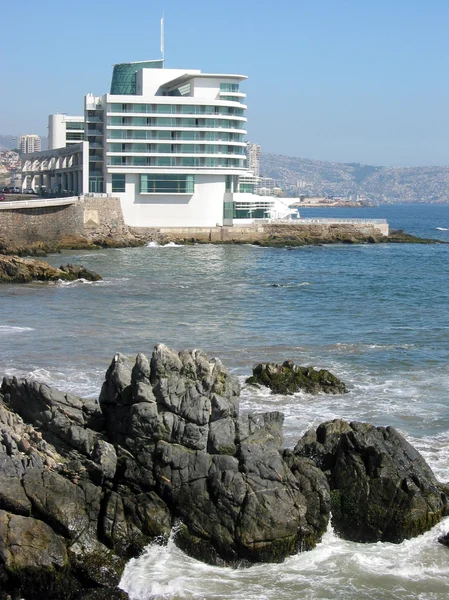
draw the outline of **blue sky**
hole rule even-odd
[[[89,92],[99,95],[109,91],[112,63],[160,58],[159,25],[162,8],[165,12],[165,51],[167,68],[197,68],[205,72],[242,73],[250,77],[244,85],[248,107],[248,139],[261,144],[264,151],[313,159],[394,166],[439,165],[449,164],[449,1],[445,0],[307,0],[258,0],[229,0],[218,2],[199,0],[162,0],[96,1],[78,0],[74,2],[26,0],[6,3],[2,10],[2,91],[0,95],[0,134],[38,133],[45,136],[48,114],[58,112],[81,115],[84,95]]]

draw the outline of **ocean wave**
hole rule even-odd
[[[169,242],[165,244],[161,244],[157,242],[153,241],[146,243],[146,247],[157,248],[179,247],[181,247],[185,246],[181,244],[177,244],[173,242]]]
[[[90,281],[83,278],[80,278],[72,281],[68,281],[62,280],[60,279],[55,282],[52,283],[55,285],[61,287],[72,287],[80,285],[85,285],[104,284],[104,280],[94,281]]]
[[[251,568],[237,569],[207,565],[189,557],[175,546],[172,536],[167,545],[150,544],[139,558],[133,559],[126,565],[119,587],[127,592],[131,600],[155,600],[184,598],[207,600],[238,600],[243,597],[247,600],[292,600],[296,598],[343,598],[353,600],[362,598],[390,599],[409,598],[444,599],[449,592],[447,573],[446,549],[436,542],[437,538],[448,530],[449,519],[446,519],[425,534],[399,544],[385,543],[357,543],[344,540],[338,537],[330,524],[321,542],[313,550],[299,553],[288,558],[282,564],[255,564]]]
[[[91,368],[84,370],[76,368],[67,368],[63,371],[55,370],[49,367],[35,366],[30,366],[27,368],[20,368],[12,366],[5,366],[2,372],[5,376],[12,377],[22,378],[45,384],[65,392],[73,394],[80,397],[90,398],[94,398],[98,397],[104,377],[105,369]]]
[[[35,329],[30,327],[26,327],[7,325],[0,325],[0,335],[13,335],[11,334],[26,332],[35,331]]]

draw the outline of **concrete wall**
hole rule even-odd
[[[8,244],[17,245],[39,242],[53,242],[68,236],[105,236],[111,234],[120,235],[127,230],[124,224],[119,198],[86,198],[69,205],[14,208],[0,209],[0,239]],[[20,207],[20,201],[16,203]]]
[[[245,226],[223,227],[193,227],[177,228],[173,227],[147,228],[134,227],[130,230],[138,235],[159,241],[169,240],[174,241],[189,241],[196,240],[204,242],[240,242],[261,241],[273,236],[297,238],[305,238],[318,242],[323,242],[341,239],[354,239],[373,236],[377,238],[381,235],[388,235],[388,225],[378,224],[345,223],[325,224],[287,224],[258,224]]]
[[[125,221],[129,226],[138,227],[148,223],[153,227],[177,226],[182,227],[212,227],[223,224],[223,208],[222,201],[225,191],[225,175],[215,175],[195,174],[195,190],[193,194],[140,194],[140,174],[126,174],[126,193],[116,195],[121,198],[123,214]],[[106,191],[112,194],[112,176],[108,174],[106,186]]]

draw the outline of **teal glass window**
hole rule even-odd
[[[143,193],[176,194],[194,194],[195,179],[195,175],[169,174],[140,174],[140,192]]]
[[[126,175],[124,174],[112,174],[112,192],[125,192],[126,190]]]
[[[227,92],[235,92],[235,93],[239,92],[239,84],[229,83],[220,83],[220,91]]]

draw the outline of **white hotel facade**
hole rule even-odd
[[[120,198],[125,224],[132,226],[161,227],[213,227],[251,221],[255,218],[285,217],[292,211],[279,199],[256,196],[245,186],[245,192],[240,192],[239,179],[248,174],[246,163],[246,115],[245,95],[239,87],[247,76],[228,74],[203,74],[199,70],[165,69],[162,60],[114,65],[110,94],[99,96],[88,94],[85,98],[84,117],[69,117],[54,114],[49,117],[49,151],[24,156],[23,171],[23,187],[33,185],[76,194],[105,194]],[[83,173],[68,177],[68,165]],[[75,181],[78,189],[68,189],[68,185]],[[66,154],[70,150],[73,154],[72,159]]]

